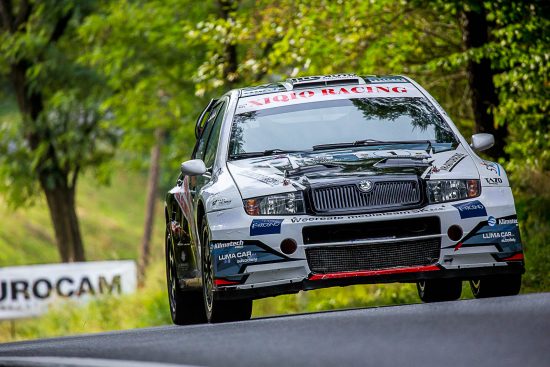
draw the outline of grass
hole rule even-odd
[[[152,242],[152,263],[145,287],[136,294],[95,300],[84,306],[71,303],[60,303],[43,317],[15,321],[15,340],[137,327],[165,324],[169,322],[169,316],[164,283],[163,216],[163,208],[159,200]],[[100,260],[137,259],[143,228],[145,202],[145,191],[146,177],[140,174],[118,170],[114,177],[110,186],[98,186],[93,178],[84,175],[78,187],[77,200],[77,207],[88,260]],[[0,267],[30,264],[53,263],[60,261],[45,200],[37,200],[32,207],[9,210],[0,197]],[[0,342],[13,340],[10,322],[0,322]]]
[[[118,171],[115,175],[112,185],[98,188],[94,179],[88,176],[83,177],[78,187],[77,206],[81,229],[86,248],[87,260],[136,259],[142,233],[145,202],[144,192],[145,178],[141,175],[129,172]],[[48,211],[44,199],[38,199],[32,207],[15,210],[8,209],[6,204],[0,197],[0,220],[2,224],[0,228],[0,266],[47,263],[59,261],[54,235]],[[162,231],[158,227],[161,223],[156,221],[153,249],[157,250],[162,248]],[[158,205],[157,215],[162,216],[162,208]]]

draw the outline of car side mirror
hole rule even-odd
[[[201,159],[194,159],[182,163],[181,166],[181,171],[183,175],[188,176],[198,176],[203,175],[206,173],[207,169],[204,163]]]
[[[486,150],[490,148],[494,145],[495,142],[494,137],[492,134],[484,133],[478,133],[480,134],[476,134],[472,135],[472,143],[470,144],[471,148],[475,150],[476,151],[482,151]]]

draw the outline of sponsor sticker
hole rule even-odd
[[[303,217],[293,217],[289,219],[291,223],[304,223],[308,222],[331,221],[335,221],[357,219],[400,215],[417,214],[436,212],[445,210],[445,207],[436,207],[432,208],[426,208],[407,210],[390,212],[370,213],[354,215],[340,216],[333,216]]]
[[[278,253],[259,241],[253,240],[223,240],[210,242],[210,247],[212,255],[214,268],[214,273],[216,277],[226,277],[239,275],[244,273],[247,266],[265,263],[271,263],[285,261],[292,261],[283,255]]]
[[[279,185],[283,183],[283,179],[281,178],[269,176],[258,173],[257,173],[250,171],[243,171],[239,173],[239,174],[243,176],[255,179],[261,182],[271,186],[275,186]]]
[[[492,185],[496,185],[504,183],[503,182],[502,178],[497,177],[494,177],[490,178],[485,178],[485,180],[488,184]]]
[[[413,85],[400,83],[399,84],[361,85],[349,87],[331,87],[311,89],[300,91],[293,91],[240,98],[237,107],[237,113],[242,113],[257,110],[281,106],[312,102],[317,102],[327,100],[358,98],[383,97],[424,97]]]
[[[502,243],[509,242],[513,242],[515,243],[517,241],[515,235],[512,231],[504,231],[502,232],[493,232],[483,233],[482,236],[483,240],[500,239],[501,244]]]
[[[480,201],[476,200],[468,202],[459,204],[453,205],[459,212],[461,219],[477,217],[487,216],[486,208]]]
[[[212,200],[212,207],[217,208],[222,208],[230,205],[232,201],[233,200],[224,197],[220,197]]]
[[[221,262],[228,264],[233,261],[237,264],[257,262],[258,260],[255,253],[251,251],[240,251],[238,252],[233,252],[221,254],[217,256],[218,263]]]
[[[501,218],[498,220],[498,224],[501,225],[509,224],[513,224],[517,225],[518,223],[518,222],[517,218]]]
[[[243,239],[238,241],[233,241],[213,242],[211,244],[211,250],[216,250],[228,248],[242,249],[244,247],[244,243]]]
[[[441,166],[440,166],[438,170],[445,170],[450,172],[460,161],[466,157],[466,155],[461,153],[455,153]]]
[[[498,224],[483,226],[473,234],[472,234],[463,242],[463,246],[467,247],[489,245],[496,245],[499,251],[508,252],[521,251],[522,247],[520,237],[519,228],[514,224]]]
[[[486,224],[482,221],[463,239],[458,244],[454,245],[456,251],[463,247],[471,247],[492,245],[497,248],[499,256],[503,254],[522,251],[522,247],[520,234],[516,216],[513,215],[501,218],[497,218],[489,216]]]
[[[496,163],[487,161],[483,161],[482,160],[481,165],[485,167],[485,169],[494,173],[498,175],[499,176],[501,175],[500,166]]]
[[[281,230],[283,219],[254,219],[251,224],[250,229],[250,236],[264,235],[269,234],[280,234]]]

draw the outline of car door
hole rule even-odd
[[[170,214],[170,227],[175,246],[174,248],[175,256],[182,265],[177,268],[179,278],[192,278],[196,276],[197,262],[198,261],[197,246],[191,246],[197,239],[198,232],[194,215],[196,211],[196,199],[198,190],[209,182],[209,175],[201,176],[185,176],[180,173],[176,185],[170,192],[180,210],[176,210],[173,206],[175,203],[170,200],[169,205],[167,209]],[[207,148],[210,136],[212,132],[218,116],[223,116],[223,112],[219,112],[224,109],[225,103],[216,103],[212,106],[210,103],[201,115],[205,121],[202,125],[200,120],[197,124],[200,135],[198,138],[191,159],[207,159],[209,172],[212,172],[212,167],[213,163],[211,150],[213,146],[208,150]],[[219,136],[219,130],[216,135]]]
[[[207,168],[207,172],[205,175],[201,176],[190,177],[190,183],[189,187],[190,193],[196,203],[197,199],[195,197],[206,184],[210,181],[212,173],[219,137],[222,122],[225,111],[226,101],[221,99],[213,108],[204,126],[202,134],[198,141],[193,155],[193,159],[199,159],[203,160]]]
[[[196,194],[197,182],[197,178],[200,185],[204,185],[204,178],[193,176],[184,176],[181,172],[175,186],[170,192],[179,207],[181,211],[170,209],[172,219],[178,222],[183,229],[187,232],[188,236],[195,233],[195,236],[191,236],[190,241],[196,238],[197,231],[194,218],[195,206],[194,199]],[[208,105],[202,113],[197,124],[197,129],[198,137],[192,154],[191,159],[202,159],[205,151],[208,137],[212,128],[214,119],[221,105],[213,100]],[[181,216],[176,212],[181,212]]]

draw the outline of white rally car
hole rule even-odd
[[[166,197],[166,263],[171,315],[176,324],[250,319],[253,299],[325,287],[384,282],[416,282],[420,298],[426,302],[453,300],[460,298],[463,280],[468,280],[476,297],[515,295],[520,289],[524,260],[513,197],[506,174],[499,164],[481,159],[475,152],[490,148],[494,141],[490,134],[476,134],[469,145],[440,105],[417,83],[404,76],[362,76],[343,74],[290,79],[279,83],[233,90],[210,102],[197,121],[196,132],[197,141],[191,160],[183,163],[177,183]]]

